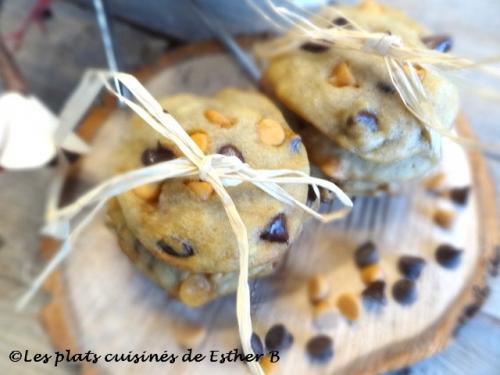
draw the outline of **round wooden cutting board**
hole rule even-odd
[[[460,147],[445,141],[442,167],[446,187],[472,186],[468,204],[459,208],[446,198],[430,194],[421,185],[408,187],[398,196],[357,199],[351,217],[328,226],[309,220],[300,239],[293,245],[285,266],[277,276],[254,282],[252,306],[254,329],[262,338],[273,323],[284,323],[294,335],[294,343],[274,368],[273,374],[373,374],[404,367],[442,350],[450,340],[455,329],[473,315],[484,300],[486,274],[498,239],[493,186],[482,157],[476,153],[465,154]],[[42,312],[43,322],[58,349],[79,352],[90,350],[99,353],[157,352],[183,353],[178,338],[189,325],[204,326],[207,332],[205,339],[195,351],[207,354],[211,350],[227,351],[239,347],[233,295],[198,309],[190,309],[173,300],[139,272],[120,251],[113,233],[105,226],[103,213],[81,236],[63,266],[47,281],[45,288],[52,298]],[[136,74],[156,97],[185,92],[209,95],[228,85],[252,90],[254,85],[248,81],[235,63],[214,44],[195,44],[169,53],[155,65]],[[350,323],[340,314],[326,326],[317,327],[312,318],[312,308],[307,299],[307,280],[320,272],[332,285],[332,299],[346,293],[359,296],[364,287],[353,260],[355,247],[367,240],[373,240],[380,250],[388,303],[379,313],[374,314],[361,307],[360,318]],[[69,179],[73,197],[110,175],[109,155],[124,130],[129,113],[118,109],[108,96],[86,118],[81,127],[81,135],[93,143],[93,153],[77,163]],[[219,364],[203,361],[199,363],[101,363],[81,366],[84,374],[168,374],[247,373],[242,363]],[[397,259],[404,254],[418,255],[426,259],[426,265],[417,285],[418,299],[412,306],[401,306],[392,298],[391,287],[401,277],[397,269]],[[311,363],[305,351],[306,342],[318,333],[330,335],[334,340],[335,356],[329,363],[321,365]],[[435,262],[434,250],[445,241],[464,249],[461,265],[455,270],[444,269]],[[446,230],[436,227],[431,218],[437,206],[453,211],[457,219],[452,229]],[[57,249],[57,243],[46,238],[43,242],[43,251],[49,258]],[[461,117],[457,125],[462,134],[472,136],[468,123]]]

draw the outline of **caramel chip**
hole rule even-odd
[[[308,290],[309,300],[314,304],[319,302],[325,299],[328,295],[330,291],[330,286],[326,278],[322,275],[319,274],[312,277],[309,281],[308,286]]]
[[[196,143],[203,153],[206,153],[208,149],[208,145],[209,139],[207,134],[202,132],[196,132],[190,135],[193,141]]]
[[[204,115],[207,120],[211,123],[217,125],[222,128],[228,128],[232,127],[235,123],[235,119],[230,118],[215,110],[209,109],[204,112]]]
[[[328,177],[334,177],[337,171],[339,170],[340,166],[340,160],[335,158],[332,158],[325,161],[319,165],[320,170]]]
[[[425,188],[429,190],[434,192],[441,188],[445,179],[445,174],[441,172],[438,172],[427,179],[424,183]]]
[[[275,367],[276,367],[276,363],[271,361],[271,356],[268,354],[266,354],[260,361],[260,365],[265,375],[271,374]]]
[[[383,272],[381,268],[378,263],[376,263],[363,267],[360,272],[362,281],[366,285],[368,285],[375,281],[379,280],[383,280]]]
[[[342,62],[335,66],[335,67],[332,71],[329,81],[331,84],[337,87],[356,86],[356,80],[353,74],[351,69],[346,62]]]
[[[442,228],[446,229],[450,229],[454,222],[455,217],[455,213],[452,211],[447,210],[443,209],[437,209],[434,214],[433,219],[436,224]]]
[[[187,186],[203,200],[208,200],[213,192],[213,188],[210,183],[203,181],[188,181]]]
[[[139,197],[149,202],[153,202],[157,200],[161,190],[161,188],[160,184],[156,183],[152,183],[150,184],[142,185],[137,187],[133,189],[133,192]]]
[[[280,123],[272,119],[264,118],[257,125],[257,130],[259,138],[264,144],[274,146],[279,146],[284,142],[285,138],[285,131]]]
[[[337,307],[342,314],[350,321],[354,321],[358,319],[359,315],[359,303],[356,297],[350,293],[346,293],[338,297],[337,302]]]
[[[176,334],[176,338],[179,345],[185,349],[196,348],[200,346],[206,336],[206,330],[203,326],[191,324],[183,324],[177,327]]]
[[[210,282],[204,275],[200,274],[191,274],[185,279],[181,283],[179,289],[179,299],[185,304],[192,307],[197,307],[202,305],[209,301],[211,297],[212,293],[212,286]]]

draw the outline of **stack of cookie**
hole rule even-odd
[[[209,183],[194,179],[174,179],[137,188],[119,196],[111,202],[108,208],[109,223],[117,233],[121,248],[139,268],[175,297],[190,306],[199,306],[217,297],[236,290],[239,268],[239,254],[235,236],[221,202]],[[293,133],[276,107],[263,95],[226,88],[211,98],[183,95],[179,95],[161,100],[161,105],[173,115],[204,153],[236,156],[256,169],[289,169],[309,173],[309,161],[299,136]],[[289,246],[298,236],[305,218],[303,212],[280,202],[250,183],[227,188],[248,231],[250,255],[250,277],[259,277],[272,273],[282,261]],[[117,171],[122,172],[146,166],[181,156],[179,150],[136,116],[116,153]],[[283,187],[292,196],[303,203],[307,201],[307,185],[289,185]]]
[[[371,194],[381,190],[394,189],[406,181],[421,178],[429,173],[439,162],[441,153],[441,138],[429,130],[407,110],[393,85],[382,57],[324,45],[310,40],[296,49],[276,56],[268,62],[263,79],[273,90],[276,97],[289,109],[301,118],[302,125],[299,129],[309,153],[311,161],[318,166],[325,175],[341,185],[344,190],[352,194]],[[311,20],[319,26],[351,28],[350,21],[368,31],[392,34],[401,37],[405,45],[432,48],[445,53],[451,48],[451,39],[445,36],[431,36],[427,30],[400,12],[372,1],[366,1],[360,5],[328,7]],[[449,128],[454,120],[458,110],[458,94],[454,86],[438,74],[417,66],[417,73],[442,125]]]

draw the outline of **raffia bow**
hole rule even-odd
[[[256,48],[256,54],[264,59],[285,53],[300,47],[305,42],[313,42],[321,45],[362,52],[382,57],[392,82],[406,108],[430,131],[448,138],[464,147],[479,150],[492,159],[500,160],[500,144],[479,143],[472,139],[458,136],[444,126],[439,119],[414,66],[435,72],[441,70],[450,71],[473,68],[488,74],[496,79],[500,78],[500,70],[488,65],[500,60],[498,56],[480,62],[416,46],[406,45],[399,36],[376,32],[369,32],[334,7],[330,8],[333,13],[347,20],[348,24],[342,26],[336,25],[330,20],[296,6],[288,0],[282,0],[287,6],[276,5],[275,0],[264,0],[263,4],[267,4],[267,9],[253,0],[246,0],[249,5],[271,24],[285,34]],[[479,95],[500,100],[500,91],[480,87],[474,91]],[[320,26],[307,17],[313,17],[325,26]]]
[[[251,183],[274,198],[286,204],[295,206],[305,211],[322,222],[328,222],[344,216],[352,208],[352,203],[348,196],[332,182],[312,177],[302,172],[293,170],[277,170],[253,169],[237,157],[216,154],[205,155],[177,121],[169,114],[133,76],[122,73],[112,73],[101,71],[91,71],[86,74],[72,98],[85,97],[88,104],[94,99],[84,96],[90,92],[95,96],[98,92],[96,86],[105,87],[131,109],[160,134],[174,143],[184,156],[179,158],[128,172],[111,178],[91,190],[66,207],[58,209],[52,197],[47,216],[47,224],[43,231],[64,240],[59,250],[36,279],[26,293],[18,302],[18,308],[22,308],[33,296],[53,270],[59,265],[70,252],[72,243],[109,199],[141,185],[174,178],[197,176],[201,179],[210,183],[221,200],[236,237],[239,253],[239,273],[237,293],[237,317],[242,346],[245,353],[253,353],[250,342],[252,331],[250,308],[250,296],[248,282],[249,250],[247,230],[232,200],[225,187],[245,183]],[[343,207],[335,212],[321,214],[291,196],[280,184],[309,184],[319,198],[319,187],[329,190],[337,196]],[[111,82],[120,82],[130,93],[136,102],[119,94]],[[253,374],[263,374],[259,364],[255,362],[248,362]],[[72,229],[72,221],[78,222]]]

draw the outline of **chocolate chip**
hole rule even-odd
[[[453,43],[451,36],[447,35],[432,35],[421,38],[422,42],[430,49],[435,50],[439,52],[445,53],[451,50]]]
[[[387,304],[387,299],[385,293],[385,288],[386,282],[378,280],[371,283],[363,290],[362,294],[362,298],[363,304],[367,310],[379,310],[383,306]]]
[[[241,160],[242,162],[246,162],[242,154],[235,146],[228,144],[219,148],[218,152],[216,153],[228,156],[235,156]]]
[[[144,150],[141,156],[141,160],[143,165],[147,166],[155,164],[161,162],[170,160],[174,158],[175,156],[172,151],[168,149],[163,146],[158,142],[156,149],[148,148]]]
[[[265,343],[267,351],[274,351],[278,350],[279,351],[288,349],[292,345],[294,340],[292,335],[286,328],[283,324],[276,324],[270,328],[265,337]]]
[[[416,256],[401,256],[398,262],[398,268],[402,275],[409,279],[413,280],[417,280],[419,278],[422,271],[426,263],[426,262],[423,258]]]
[[[168,254],[172,256],[179,257],[189,257],[194,255],[194,251],[192,246],[187,242],[182,242],[182,253],[177,252],[169,245],[163,240],[159,240],[156,244],[161,250]]]
[[[450,269],[456,268],[459,264],[462,256],[463,251],[455,248],[451,245],[447,244],[442,244],[436,249],[435,256],[438,263],[443,267]]]
[[[321,363],[325,363],[332,359],[334,355],[333,340],[329,336],[323,335],[317,335],[309,340],[306,345],[306,349],[312,361]]]
[[[384,82],[377,82],[376,86],[378,90],[379,90],[385,94],[392,94],[396,93],[396,90],[392,84],[388,84]]]
[[[457,204],[462,205],[466,205],[468,201],[470,191],[470,187],[469,186],[465,186],[465,187],[451,189],[449,193],[450,195],[450,199]]]
[[[164,108],[162,109],[163,111],[163,113],[168,114],[169,114],[169,111]]]
[[[373,242],[369,241],[357,247],[354,255],[356,264],[360,268],[379,262],[379,257],[378,250]]]
[[[393,285],[392,292],[393,297],[396,301],[402,305],[411,305],[416,301],[417,297],[416,285],[415,285],[414,281],[407,279],[401,279]]]
[[[336,18],[332,20],[332,23],[337,26],[344,26],[349,24],[348,20],[346,18],[342,17],[336,17]]]
[[[299,47],[303,50],[312,53],[320,53],[325,52],[329,50],[329,46],[328,46],[324,44],[311,41],[309,41],[304,43]]]
[[[300,136],[296,135],[290,141],[289,146],[289,150],[293,153],[297,153],[300,151],[300,147],[302,143],[302,140]]]
[[[266,353],[265,352],[263,344],[261,339],[256,333],[252,333],[251,340],[251,346],[254,353],[258,355],[262,355]]]
[[[358,124],[362,125],[366,127],[371,131],[374,132],[378,130],[378,119],[376,115],[369,111],[363,110],[353,116],[349,117],[347,123],[350,127],[356,124]]]
[[[263,231],[260,236],[261,239],[266,240],[271,242],[275,242],[284,243],[288,241],[289,237],[287,227],[286,218],[285,214],[281,213],[272,218],[271,220]]]

